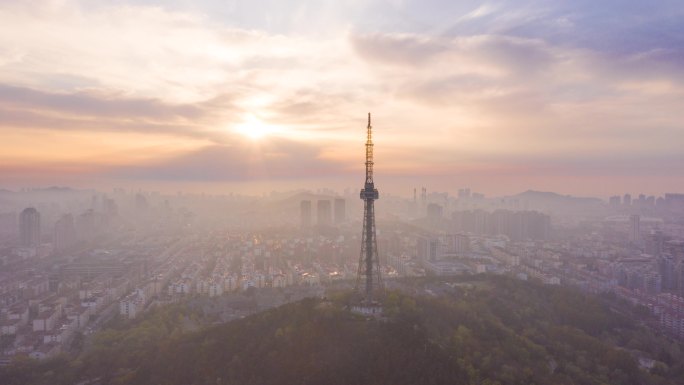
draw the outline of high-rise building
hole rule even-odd
[[[535,211],[521,211],[497,210],[492,213],[480,209],[472,211],[455,211],[452,216],[455,231],[462,231],[476,234],[505,235],[514,240],[523,240],[527,239],[538,240],[545,240],[549,238],[551,233],[551,225],[549,216]]]
[[[470,188],[465,188],[463,189],[459,189],[458,192],[458,198],[461,199],[469,199],[471,195],[471,192]]]
[[[662,231],[656,230],[645,236],[644,249],[645,253],[657,257],[663,254],[665,247],[665,242],[666,238]]]
[[[302,228],[307,228],[311,227],[312,221],[312,205],[310,200],[302,200],[300,203],[300,222]]]
[[[609,199],[609,205],[615,207],[620,205],[621,203],[621,198],[618,194],[617,196],[611,196]]]
[[[345,199],[341,198],[335,198],[334,203],[334,219],[336,224],[338,224],[342,223],[346,221],[346,203]]]
[[[674,280],[673,285],[680,296],[684,296],[684,259],[678,261],[675,266],[674,273]]]
[[[467,235],[463,234],[448,234],[443,237],[446,251],[449,253],[462,255],[470,251],[470,239]]]
[[[137,193],[135,196],[135,207],[138,212],[142,212],[147,210],[149,207],[148,201],[146,197],[141,193]]]
[[[56,251],[61,251],[66,250],[75,244],[76,240],[76,232],[73,215],[69,214],[65,214],[55,223],[54,234],[54,247]]]
[[[647,197],[643,194],[639,194],[637,202],[638,206],[643,207],[647,204],[646,203]]]
[[[103,209],[104,213],[111,217],[116,216],[118,213],[118,206],[115,200],[114,199],[105,197],[103,200]]]
[[[40,243],[41,234],[40,233],[40,214],[35,208],[31,207],[25,209],[21,212],[19,220],[20,238],[20,245],[25,247],[38,246]]]
[[[75,223],[77,238],[83,241],[90,241],[103,232],[104,228],[103,216],[91,209],[87,209],[87,210],[75,218]]]
[[[677,289],[677,285],[676,266],[677,268],[676,262],[672,256],[666,255],[657,257],[657,261],[658,271],[661,277],[661,283],[662,289],[668,290]]]
[[[632,202],[631,195],[629,194],[625,194],[623,200],[623,204],[626,206],[631,206]]]
[[[17,217],[15,212],[10,212],[6,213],[0,213],[0,236],[12,236],[16,235],[17,231]]]
[[[323,227],[332,225],[332,209],[330,200],[317,200],[317,225]]]
[[[672,206],[684,206],[684,194],[678,193],[666,193],[664,198],[665,204]]]
[[[442,253],[443,246],[439,239],[435,237],[419,237],[416,244],[417,248],[417,257],[424,261],[429,261],[433,262],[438,260],[438,259]]]
[[[443,214],[443,209],[441,205],[435,203],[431,203],[427,205],[427,218],[431,220],[438,220],[442,218]]]
[[[632,243],[638,243],[640,240],[640,216],[638,215],[631,215],[630,218],[630,234],[629,238]]]

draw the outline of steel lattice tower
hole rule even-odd
[[[382,284],[377,245],[374,208],[374,201],[379,199],[379,194],[374,185],[373,178],[373,150],[371,116],[369,112],[368,117],[366,151],[366,159],[365,163],[366,175],[364,187],[360,192],[360,197],[364,202],[364,208],[363,227],[361,239],[361,250],[359,262],[356,286],[356,291],[361,291],[361,280],[365,277],[365,287],[363,294],[366,300],[371,301],[375,294],[382,289]]]

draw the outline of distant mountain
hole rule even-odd
[[[55,186],[50,186],[50,187],[38,189],[33,191],[46,191],[55,192],[53,191],[65,192],[78,191],[69,187]]]
[[[600,203],[603,201],[601,199],[592,197],[577,197],[569,195],[563,195],[553,192],[546,192],[531,190],[529,190],[513,196],[519,198],[524,199],[544,201],[551,201],[566,202],[570,201],[575,202],[596,203]]]
[[[298,208],[302,200],[310,200],[315,207],[315,205],[317,200],[332,200],[336,198],[335,196],[326,194],[319,194],[307,191],[299,191],[301,192],[292,193],[274,200],[273,204],[276,206],[295,206]]]
[[[90,349],[77,359],[60,358],[39,364],[22,362],[0,370],[0,383],[5,385],[24,384],[264,384],[374,384],[562,384],[669,385],[680,384],[684,369],[682,346],[652,333],[637,323],[635,310],[627,304],[611,303],[568,289],[498,277],[477,276],[461,283],[422,279],[406,283],[411,291],[439,293],[438,297],[409,296],[393,292],[384,299],[385,318],[367,319],[346,310],[347,294],[328,301],[311,299],[287,305],[233,322],[190,333],[182,333],[178,326],[195,317],[188,313],[160,309],[130,328],[102,332],[93,340]],[[640,368],[638,358],[652,363],[651,369]]]
[[[0,194],[15,195],[47,194],[60,194],[83,193],[94,193],[96,190],[85,189],[87,190],[79,189],[75,189],[70,187],[64,186],[50,186],[48,187],[32,188],[28,190],[24,191],[19,190],[15,191],[7,189],[0,189]]]
[[[576,213],[583,212],[592,211],[603,206],[604,202],[600,198],[586,197],[576,197],[569,195],[563,195],[552,192],[546,192],[530,190],[515,195],[502,198],[507,201],[517,201],[521,208],[544,211],[552,211],[561,213],[566,212]]]

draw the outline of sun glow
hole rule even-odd
[[[265,123],[254,116],[250,115],[241,123],[234,127],[234,131],[253,140],[258,140],[270,135],[277,133],[279,131],[278,127],[271,125]]]

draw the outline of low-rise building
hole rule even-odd
[[[50,331],[54,328],[58,315],[54,310],[47,310],[37,316],[33,321],[33,331]]]

